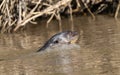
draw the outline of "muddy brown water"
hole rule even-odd
[[[0,61],[0,75],[120,75],[120,20],[119,18],[117,22],[114,18],[106,16],[97,16],[95,21],[94,21],[89,17],[74,17],[74,27],[72,27],[71,22],[69,19],[65,19],[65,17],[62,21],[62,29],[63,31],[72,29],[73,28],[80,33],[80,37],[78,41],[78,45],[80,45],[80,48],[75,48],[68,50],[53,50],[49,52],[37,53],[35,53],[44,43],[47,40],[54,34],[59,32],[58,24],[56,20],[52,21],[49,25],[49,27],[46,31],[45,25],[46,21],[39,21],[37,25],[33,25],[27,26],[26,30],[18,33],[10,34],[1,34],[0,37],[0,59],[6,59],[2,61]]]

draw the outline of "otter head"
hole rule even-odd
[[[73,31],[64,31],[66,32],[62,32],[55,35],[52,39],[53,44],[72,44],[76,42],[78,38],[79,37],[77,32]]]
[[[43,47],[38,50],[38,52],[46,49],[50,47],[54,47],[58,45],[61,46],[59,45],[69,44],[73,44],[78,40],[79,36],[77,32],[75,31],[67,31],[63,32],[56,34],[49,39],[43,46]]]

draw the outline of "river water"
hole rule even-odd
[[[120,75],[120,19],[116,20],[112,17],[108,16],[98,16],[97,15],[96,20],[92,20],[92,18],[91,17],[87,17],[83,16],[85,17],[74,17],[74,21],[73,24],[75,25],[71,25],[72,23],[69,18],[63,18],[62,22],[62,26],[60,30],[58,23],[56,20],[51,21],[48,28],[46,28],[46,20],[39,21],[36,25],[33,25],[29,24],[24,28],[26,28],[24,31],[22,30],[19,32],[11,34],[1,34],[0,37],[0,59],[5,59],[0,61],[0,75]],[[80,36],[79,41],[78,39],[78,44],[81,48],[74,48],[70,50],[53,50],[49,52],[37,53],[36,52],[51,36],[61,31],[71,30],[71,29],[79,32]]]

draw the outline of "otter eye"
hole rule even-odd
[[[57,39],[56,41],[54,41],[55,44],[59,43]]]

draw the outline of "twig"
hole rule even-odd
[[[53,12],[53,13],[47,22],[46,28],[47,27],[48,29],[48,25],[55,15],[55,12]]]
[[[21,4],[22,6],[21,0],[19,2],[19,14],[18,23],[17,24],[21,23],[22,19],[21,20],[22,15],[21,17],[22,12],[22,9]]]
[[[61,17],[59,11],[60,11],[59,8],[56,12],[55,16],[56,18],[59,22],[58,21],[59,25],[59,30],[62,31],[62,23],[61,25],[62,21],[61,23]]]
[[[115,14],[114,18],[115,17],[116,20],[120,9],[120,3],[119,3],[116,10]]]
[[[72,9],[71,4],[69,4],[70,16],[71,24],[71,28],[72,26],[71,30],[74,30],[73,18],[72,13]]]
[[[0,6],[0,10],[1,9],[6,0],[3,0]]]
[[[93,19],[94,20],[95,20],[95,16],[94,15],[89,8],[87,4],[88,3],[83,2],[83,0],[81,0],[81,1],[85,7],[91,15]]]

